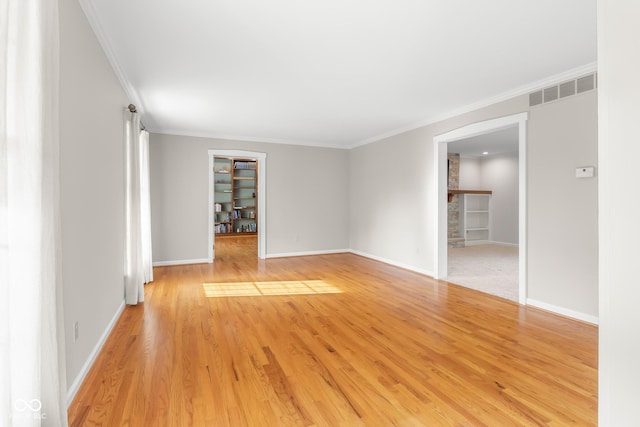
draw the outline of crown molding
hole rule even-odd
[[[303,146],[327,148],[340,149],[345,150],[350,148],[350,146],[313,141],[295,140],[272,138],[264,138],[249,136],[221,134],[204,132],[196,132],[177,130],[165,129],[154,131],[150,133],[166,135],[185,136],[190,137],[216,139],[228,141],[250,142],[276,144]]]
[[[554,75],[511,90],[500,94],[460,108],[452,110],[446,113],[416,122],[400,128],[359,141],[347,147],[349,149],[354,148],[372,143],[416,129],[443,121],[460,115],[526,94],[557,84],[589,74],[597,71],[597,62],[593,62]]]
[[[262,138],[253,136],[231,135],[202,132],[188,132],[180,130],[164,129],[158,129],[151,117],[144,116],[144,105],[141,98],[118,63],[111,47],[110,42],[100,24],[97,13],[91,0],[79,0],[80,5],[94,33],[125,92],[131,102],[135,104],[147,128],[153,133],[162,134],[220,139],[238,141],[270,143],[342,149],[351,149],[372,143],[439,122],[528,93],[532,92],[597,71],[597,62],[586,64],[502,93],[498,95],[431,117],[427,118],[387,132],[349,144],[331,143],[316,141],[305,141],[274,138]]]
[[[154,124],[144,116],[144,105],[138,93],[130,83],[126,75],[118,63],[114,54],[109,40],[101,25],[96,11],[91,0],[79,0],[79,3],[95,35],[103,50],[105,55],[131,103],[135,104],[137,111],[144,120],[146,126]]]

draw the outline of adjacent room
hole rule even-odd
[[[274,1],[199,1],[7,0],[0,39],[2,109],[0,157],[0,267],[2,281],[0,351],[1,426],[25,417],[43,425],[312,426],[631,425],[636,419],[639,350],[633,339],[640,324],[635,275],[636,242],[633,160],[640,157],[638,121],[640,11],[634,1],[581,0],[522,2]]]
[[[447,201],[448,219],[448,268],[447,281],[514,301],[519,300],[519,193],[519,147],[518,128],[513,126],[505,129],[447,143],[448,159],[448,190],[452,192]]]

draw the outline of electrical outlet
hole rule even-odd
[[[75,321],[77,322],[74,322],[74,341],[75,343],[78,339],[79,335],[79,322]]]
[[[595,173],[595,168],[591,166],[586,166],[584,167],[580,167],[576,168],[576,178],[590,178],[594,177]]]

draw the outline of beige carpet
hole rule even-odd
[[[448,249],[448,277],[446,281],[518,302],[518,248],[505,246],[489,244]]]

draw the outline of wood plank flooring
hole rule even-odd
[[[217,238],[215,263],[155,268],[155,281],[145,287],[145,303],[126,308],[69,409],[70,426],[538,426],[597,425],[597,327],[534,309],[350,254],[259,260],[255,256],[255,238]],[[336,287],[341,293],[320,293],[247,296],[205,297],[205,287],[235,286],[279,286],[306,281]]]

